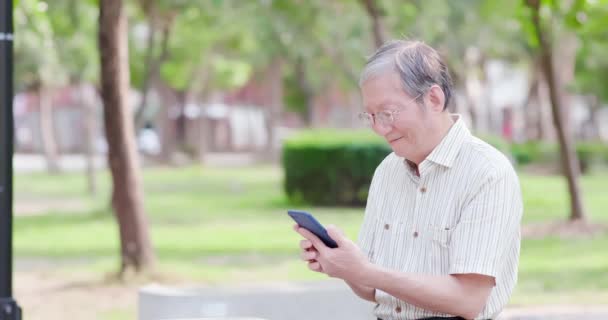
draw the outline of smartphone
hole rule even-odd
[[[309,213],[304,211],[288,210],[288,214],[299,226],[304,228],[316,235],[327,247],[334,248],[338,247],[337,243],[329,236],[326,229]]]

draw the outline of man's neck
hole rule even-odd
[[[445,110],[436,129],[431,131],[431,132],[425,139],[425,143],[426,147],[423,152],[419,156],[409,160],[418,166],[423,162],[440,143],[447,134],[455,122],[450,114]]]

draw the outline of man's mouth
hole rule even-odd
[[[400,137],[393,139],[389,140],[389,143],[393,143],[403,138],[404,137]]]

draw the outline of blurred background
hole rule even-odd
[[[334,223],[356,238],[372,173],[391,148],[356,120],[362,106],[357,81],[368,56],[387,39],[420,39],[440,51],[449,66],[456,93],[450,111],[461,114],[473,132],[509,156],[520,176],[525,208],[519,282],[508,309],[524,312],[566,312],[608,304],[608,0],[513,1],[509,0],[103,0],[13,0],[15,97],[14,219],[15,295],[27,319],[136,319],[139,289],[149,283],[206,288],[266,284],[326,283],[326,277],[310,272],[298,259],[298,238],[285,211],[289,208],[308,210],[325,224]]]

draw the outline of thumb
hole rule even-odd
[[[306,239],[310,241],[315,249],[320,252],[321,252],[328,248],[325,245],[318,237],[308,230],[302,227],[298,227],[297,226],[296,231]]]
[[[327,229],[328,235],[341,247],[344,242],[345,242],[346,238],[343,231],[334,225],[328,225],[326,229]]]

